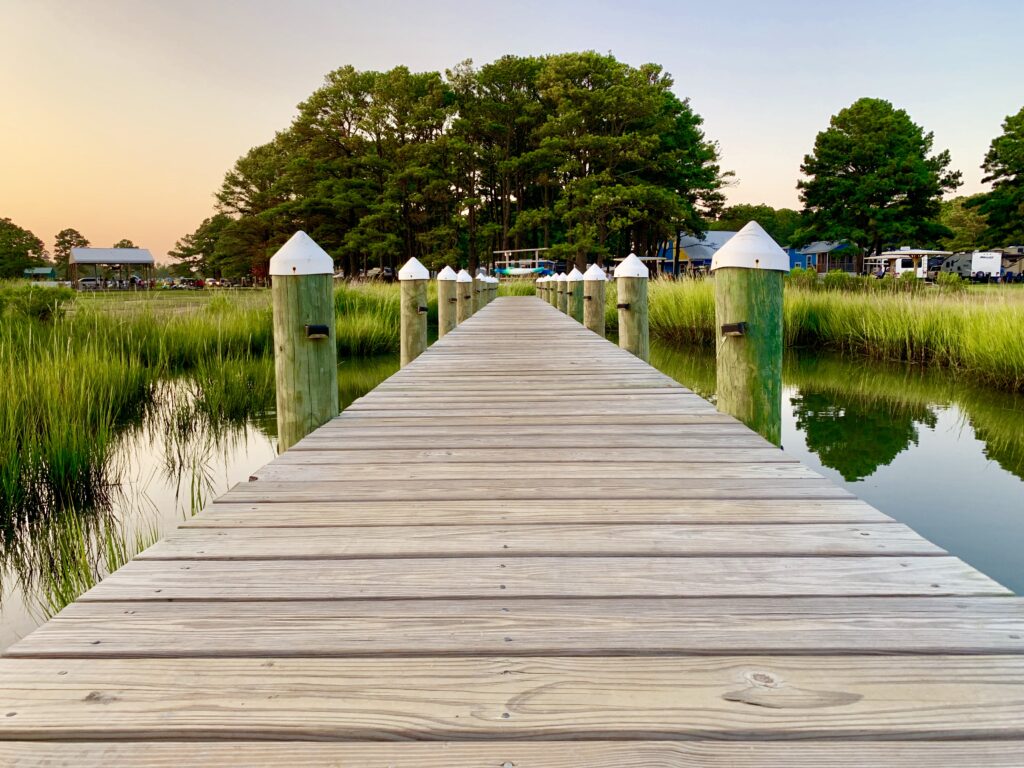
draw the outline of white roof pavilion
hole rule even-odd
[[[148,249],[136,248],[72,248],[68,264],[111,265],[134,265],[155,266],[154,258]]]

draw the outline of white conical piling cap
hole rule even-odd
[[[439,281],[457,281],[457,273],[449,266],[445,266],[438,274],[436,279]]]
[[[583,281],[607,281],[607,276],[602,268],[594,262],[586,271],[583,275]]]
[[[714,254],[710,271],[725,267],[730,267],[788,272],[790,268],[789,256],[756,221],[751,221],[732,237]]]
[[[414,280],[429,280],[429,271],[414,256],[398,271],[398,279],[401,281]]]
[[[582,273],[574,266],[570,273],[566,276],[568,281],[573,282],[583,281],[584,277]]]
[[[630,253],[614,270],[614,277],[649,278],[649,270],[638,257],[634,253]]]
[[[304,232],[300,230],[295,233],[275,254],[270,260],[269,275],[276,276],[334,274],[334,260],[311,238]]]
[[[558,274],[555,280],[559,282],[566,282],[568,279],[568,275],[567,277],[566,273],[563,272]]]
[[[464,269],[461,269],[458,273],[456,279],[457,283],[471,283],[472,279],[471,275]]]

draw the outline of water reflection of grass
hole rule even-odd
[[[988,389],[948,374],[921,366],[853,360],[844,357],[788,354],[783,367],[783,384],[796,390],[792,400],[794,412],[811,448],[822,458],[823,463],[841,472],[848,481],[866,477],[917,439],[917,426],[935,424],[934,406],[957,406],[985,447],[985,455],[1016,476],[1024,480],[1024,396]],[[652,346],[652,364],[706,398],[713,399],[716,377],[714,356],[710,352],[694,348],[678,349],[660,343]]]

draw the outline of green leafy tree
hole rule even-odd
[[[953,252],[975,250],[984,242],[988,227],[986,216],[978,210],[978,206],[984,196],[979,194],[970,196],[959,196],[942,202],[940,210],[939,222],[953,233],[940,241],[942,248]]]
[[[716,231],[737,231],[751,221],[756,221],[780,245],[786,247],[797,244],[795,236],[800,226],[800,215],[797,211],[785,208],[777,209],[765,204],[738,204],[724,209],[716,220],[709,225],[709,229]]]
[[[986,174],[983,181],[992,183],[992,191],[973,198],[968,204],[985,217],[987,226],[983,238],[984,244],[993,247],[1024,244],[1024,107],[1019,112],[1006,118],[1003,123],[1003,133],[993,140],[983,162],[982,168]]]
[[[947,170],[951,159],[947,150],[932,154],[934,136],[914,123],[906,112],[881,99],[862,98],[832,117],[829,128],[817,134],[813,153],[806,156],[800,169],[807,178],[798,182],[805,224],[797,235],[798,239],[852,240],[869,253],[879,253],[886,247],[904,243],[931,244],[952,233],[938,221],[942,194],[960,186],[960,172]]]
[[[68,228],[60,231],[55,237],[54,258],[61,279],[67,279],[69,261],[72,248],[87,247],[91,244],[81,233],[74,229]]]
[[[506,56],[477,70],[467,61],[446,72],[412,72],[404,66],[384,72],[362,72],[348,66],[329,73],[323,85],[301,104],[291,127],[238,159],[216,194],[218,211],[231,219],[200,228],[180,240],[176,252],[182,264],[199,263],[228,275],[241,268],[258,275],[275,249],[301,227],[352,274],[373,266],[392,266],[413,256],[430,266],[468,262],[472,267],[496,249],[550,247],[582,262],[596,256],[655,251],[680,228],[699,231],[722,206],[716,146],[704,138],[700,117],[671,90],[672,80],[655,64],[633,68],[610,57],[590,52],[542,57]]]
[[[686,103],[671,93],[672,80],[656,63],[633,68],[608,55],[587,52],[549,56],[538,78],[541,97],[551,104],[552,115],[539,130],[542,145],[558,159],[556,173],[565,180],[555,209],[566,227],[567,243],[558,249],[585,268],[588,254],[599,258],[632,250],[651,255],[682,224],[693,230],[702,229],[701,204],[720,205],[720,174],[715,147],[704,140],[699,120]]]
[[[226,214],[220,213],[212,217],[205,219],[196,231],[178,240],[174,248],[167,254],[179,262],[175,267],[175,272],[181,275],[200,274],[212,277],[229,277],[240,276],[247,273],[247,266],[243,265],[240,271],[233,269],[234,265],[228,267],[218,259],[217,247],[224,232],[236,221]]]
[[[138,247],[130,239],[124,238],[115,243],[112,247],[115,248],[134,249]]]
[[[44,265],[48,255],[43,242],[31,232],[16,225],[8,218],[0,218],[0,278],[21,278],[25,269],[38,266]]]

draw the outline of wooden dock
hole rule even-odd
[[[642,766],[1024,766],[1024,603],[1003,587],[801,465],[669,378],[533,297],[496,300],[362,399],[79,599],[0,659],[0,764],[20,766],[341,766],[345,768],[638,768]]]

